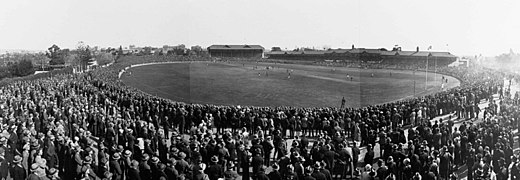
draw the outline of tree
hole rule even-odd
[[[50,48],[49,46],[47,53],[46,51],[46,55],[50,60],[49,64],[52,65],[64,64],[66,62],[64,62],[62,50],[55,44],[53,44]]]
[[[18,62],[16,66],[16,70],[18,70],[13,74],[16,76],[25,76],[30,75],[35,73],[34,68],[32,62],[29,60],[25,60],[25,59],[23,60]]]
[[[87,65],[92,61],[93,61],[92,54],[90,50],[90,47],[87,45],[82,41],[81,40],[78,44],[76,51],[77,55],[77,60],[83,69],[86,69]]]

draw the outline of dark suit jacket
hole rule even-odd
[[[133,168],[129,168],[128,170],[128,174],[126,175],[127,179],[128,180],[141,180],[139,171],[138,170]]]
[[[25,179],[27,176],[25,169],[23,167],[15,165],[16,166],[12,166],[10,170],[11,178],[12,176],[13,180],[25,180]],[[2,169],[4,168],[2,165]]]
[[[224,173],[222,166],[218,164],[212,164],[214,165],[210,165],[205,171],[205,173],[209,175],[210,180],[216,180],[223,177],[223,171]]]
[[[4,160],[0,162],[0,178],[7,178],[8,172],[8,170],[11,170],[12,171],[12,166],[10,169],[6,160]],[[10,173],[12,174],[12,172]]]
[[[268,176],[270,180],[281,180],[282,178],[281,173],[278,171],[274,171],[270,172]]]
[[[270,178],[264,173],[266,172],[259,172],[256,177],[256,180],[270,180]]]
[[[26,180],[40,180],[42,179],[35,174],[30,174],[27,178]]]

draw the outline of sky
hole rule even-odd
[[[329,48],[350,48],[353,44],[358,47],[391,49],[395,45],[401,46],[403,50],[415,50],[417,46],[423,51],[432,45],[432,51],[449,51],[456,55],[478,55],[493,56],[513,50],[520,53],[520,0],[510,0],[478,1],[472,0],[434,0],[430,1],[416,0],[327,0],[323,1],[309,0],[115,0],[90,0],[86,1],[72,0],[22,0],[8,1],[0,1],[0,49],[45,50],[54,43],[63,48],[75,48],[80,40],[91,46],[108,47],[115,47],[131,45],[161,47],[165,45],[173,45],[184,44],[188,47],[195,45],[206,47],[213,44],[257,44],[269,49],[274,46],[290,50],[300,47]]]

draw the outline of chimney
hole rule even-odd
[[[419,52],[419,46],[417,46],[416,51],[417,52]]]

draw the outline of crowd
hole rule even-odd
[[[327,180],[355,175],[365,179],[377,179],[449,178],[459,165],[467,164],[470,168],[469,177],[478,178],[493,174],[500,175],[504,167],[517,162],[516,156],[512,156],[513,135],[511,129],[518,129],[518,97],[513,98],[503,97],[499,104],[493,102],[492,95],[504,91],[503,74],[491,70],[459,69],[441,69],[444,73],[459,77],[464,83],[459,87],[432,95],[403,101],[361,108],[330,108],[252,107],[187,104],[156,97],[126,86],[118,78],[118,72],[132,64],[170,59],[151,60],[147,58],[135,58],[82,74],[65,74],[28,81],[17,81],[0,87],[0,179],[97,179],[131,180],[136,179],[156,180],[167,179],[235,179],[240,175],[244,179],[310,179]],[[484,123],[465,123],[458,129],[453,127],[453,119],[432,123],[428,120],[439,115],[452,114],[460,119],[470,119],[478,116],[480,110],[477,105],[488,100],[490,106],[484,110]],[[360,146],[347,140],[352,139],[367,147],[367,151],[362,163],[358,160]],[[378,143],[381,148],[381,158],[375,159],[374,148]],[[518,170],[513,169],[504,173],[517,178]],[[184,57],[172,59],[190,61],[195,60]],[[266,174],[266,167],[272,167],[272,171]],[[359,163],[365,167],[360,170],[356,168]],[[295,139],[289,145],[287,139]],[[402,126],[417,127],[406,129]]]

